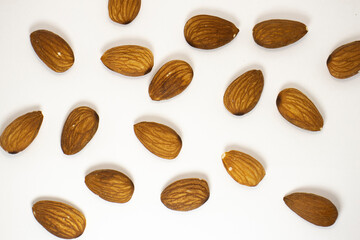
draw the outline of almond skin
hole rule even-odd
[[[291,44],[297,41],[303,37],[307,33],[307,29],[306,25],[300,22],[291,20],[281,19],[270,19],[272,20],[267,20],[259,23],[254,26],[253,31],[253,37],[256,43],[261,46],[267,48],[278,48],[286,46]]]
[[[186,40],[188,44],[196,48],[205,49],[214,49],[222,46],[230,42],[235,38],[239,31],[239,30],[233,23],[229,21],[216,16],[208,15],[196,15],[189,19],[186,23],[184,29],[184,35]]]
[[[165,188],[161,194],[161,201],[167,208],[178,211],[189,211],[197,208],[203,205],[208,199],[210,195],[208,184],[205,180],[194,178],[189,178],[185,179],[182,179],[174,182]]]
[[[351,77],[359,73],[360,69],[360,41],[356,41],[343,45],[334,50],[327,60],[327,66],[330,74],[336,78],[343,79]]]
[[[110,17],[112,21],[122,24],[128,24],[134,20],[138,14],[141,6],[141,0],[109,0],[108,3],[108,7],[109,17]]]
[[[338,216],[338,212],[336,206],[329,200],[321,196],[316,195],[311,193],[298,192],[285,196],[283,199],[286,205],[293,211],[298,215],[307,221],[316,225],[325,227],[330,226],[334,224]]]
[[[17,118],[8,125],[3,132],[0,137],[0,144],[2,148],[6,151],[11,154],[15,154],[26,149],[30,145],[37,135],[42,124],[43,116],[41,111],[33,111],[35,112],[30,112],[21,116]]]
[[[288,88],[283,90],[279,93],[276,101],[277,107],[281,115],[287,120],[291,123],[300,128],[312,131],[319,131],[322,129],[324,122],[322,117],[320,113],[316,107],[309,98],[300,91],[294,88]]]
[[[181,60],[172,60],[163,65],[158,71],[153,78],[149,86],[149,90],[148,91],[151,99],[157,101],[169,99],[173,97],[178,95],[186,89],[191,82],[193,77],[193,70],[190,65],[186,62]]]
[[[30,36],[31,43],[34,50],[40,59],[51,69],[56,72],[64,72],[68,70],[74,63],[74,55],[72,50],[68,43],[62,38],[56,34],[50,31],[41,29],[43,30],[38,30],[31,33]]]
[[[250,70],[240,76],[231,83],[226,90],[223,97],[223,101],[225,106],[228,111],[235,115],[242,115],[247,113],[251,111],[255,107],[259,100],[264,86],[264,78],[262,72],[259,70]]]
[[[131,198],[134,191],[134,187],[133,183],[129,177],[122,173],[115,170],[107,169],[103,169],[101,170],[97,170],[90,173],[85,177],[85,183],[90,190],[101,198],[107,201],[117,203],[124,203],[128,202]]]
[[[48,231],[59,238],[70,239],[76,238],[82,235],[85,229],[86,225],[86,220],[83,214],[78,210],[73,207],[68,205],[61,202],[44,200],[46,201],[39,201],[34,204],[32,208],[33,214],[36,220]]]
[[[115,47],[108,50],[102,55],[101,60],[105,66],[111,70],[126,76],[133,76],[131,77],[141,76],[145,75],[151,71],[154,63],[154,58],[152,52],[148,49],[144,47],[135,45],[124,45],[122,46]]]
[[[68,155],[72,155],[77,153],[83,149],[93,137],[97,130],[99,122],[99,117],[97,113],[92,109],[86,106],[82,106],[75,109],[70,113],[64,125],[61,138],[61,146],[64,154]]]

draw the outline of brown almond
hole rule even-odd
[[[182,142],[180,136],[171,128],[165,125],[159,123],[153,122],[140,122],[134,125],[134,130],[135,134],[141,143],[151,152],[157,156],[162,158],[169,159],[173,159],[177,157],[182,147]]]
[[[216,16],[208,15],[196,15],[189,19],[186,23],[184,29],[184,35],[186,40],[188,44],[196,48],[205,49],[214,49],[222,46],[232,41],[238,34],[239,30],[233,23],[229,21]]]
[[[327,60],[327,66],[329,70],[330,74],[336,78],[343,79],[351,77],[359,73],[360,69],[360,41],[353,41],[355,42],[348,43],[339,47],[333,51]]]
[[[62,38],[58,35],[50,31],[46,30],[36,30],[30,34],[30,38],[32,46],[34,50],[40,59],[51,69],[56,72],[64,72],[68,70],[72,66],[74,62],[74,55],[72,50],[68,43]]]
[[[109,17],[110,17],[112,21],[122,24],[128,24],[134,20],[138,14],[140,10],[141,4],[141,0],[109,0],[108,3],[108,7]]]
[[[208,184],[205,180],[194,178],[186,178],[188,179],[183,179],[176,181],[172,183],[163,190],[161,194],[161,201],[167,208],[178,211],[189,211],[197,208],[203,205],[208,199],[210,195]]]
[[[33,111],[35,112],[30,112],[21,116],[17,118],[8,125],[3,132],[0,137],[0,144],[3,149],[11,154],[15,154],[27,148],[33,141],[37,135],[41,126],[43,120],[43,116],[41,111]]]
[[[85,179],[85,183],[90,190],[101,198],[107,201],[117,203],[124,203],[128,202],[131,198],[134,191],[134,187],[133,183],[129,177],[122,173],[118,171],[109,169],[102,169],[100,170],[96,170],[86,175]]]
[[[276,102],[277,107],[281,115],[287,120],[291,123],[300,128],[312,131],[320,131],[324,125],[323,119],[320,113],[316,107],[310,99],[300,91],[294,88],[288,88],[281,91],[278,95]]]
[[[136,77],[137,76],[143,76],[151,71],[154,63],[154,58],[152,52],[148,49],[144,47],[135,45],[125,45],[121,46],[115,47],[108,50],[102,55],[101,60],[105,66],[111,70],[124,75]]]
[[[59,238],[70,239],[76,238],[82,235],[85,229],[86,225],[86,220],[83,214],[78,210],[73,207],[61,202],[44,200],[46,201],[39,201],[34,204],[32,208],[33,214],[36,220],[48,231]]]
[[[267,48],[278,48],[286,46],[291,44],[297,41],[303,37],[307,33],[307,29],[306,25],[300,22],[291,20],[281,19],[270,19],[272,20],[267,20],[259,23],[254,26],[253,31],[253,37],[256,43],[261,46]]]
[[[283,199],[286,205],[299,216],[307,221],[316,225],[325,227],[330,226],[334,224],[338,216],[338,212],[336,206],[329,200],[321,196],[310,193],[298,192],[285,196]]]
[[[168,99],[178,95],[186,89],[191,82],[193,77],[193,70],[191,66],[187,62],[180,60],[172,60],[163,65],[158,71],[153,78],[149,86],[149,90],[148,91],[150,96],[152,100],[158,101]]]
[[[225,106],[228,111],[235,115],[242,115],[247,113],[251,111],[255,107],[259,100],[264,86],[264,78],[262,72],[259,70],[250,70],[240,76],[233,81],[227,88],[223,97],[223,101]]]
[[[99,117],[97,113],[92,109],[86,106],[82,106],[75,109],[70,113],[64,125],[61,138],[61,145],[63,152],[67,155],[72,155],[77,153],[83,149],[94,136],[98,128],[99,121]]]

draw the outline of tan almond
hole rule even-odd
[[[72,155],[77,153],[80,151],[88,144],[95,134],[98,128],[99,121],[99,117],[97,113],[92,109],[88,107],[84,106],[75,109],[70,113],[64,125],[61,138],[61,145],[63,152],[67,155]]]
[[[128,24],[134,20],[138,14],[140,10],[141,4],[141,0],[109,0],[108,3],[108,10],[110,19],[115,22],[122,24]]]
[[[68,70],[74,63],[74,55],[72,50],[68,43],[62,38],[58,35],[50,31],[41,29],[42,30],[37,30],[31,33],[30,36],[31,43],[34,50],[40,59],[51,69],[56,72],[64,72]]]
[[[322,117],[320,113],[316,107],[310,99],[300,91],[294,88],[288,88],[281,91],[278,95],[276,102],[277,107],[281,115],[287,120],[291,123],[300,128],[312,131],[319,131],[322,129],[324,122]]]
[[[198,208],[204,204],[208,200],[210,193],[208,185],[206,181],[201,179],[193,178],[187,178],[176,181],[172,183],[163,190],[161,194],[161,201],[167,208],[178,211],[189,211]]]
[[[171,128],[165,125],[159,123],[153,122],[140,122],[134,125],[134,130],[135,134],[141,143],[151,152],[157,156],[166,159],[173,159],[177,157],[182,147],[182,141],[179,135]]]
[[[73,207],[64,203],[55,201],[43,200],[45,201],[39,201],[34,204],[32,208],[33,214],[36,220],[48,231],[59,238],[70,239],[76,238],[82,235],[85,229],[86,225],[86,220],[84,215],[80,211]]]
[[[229,21],[216,16],[208,15],[196,15],[189,19],[186,23],[184,29],[184,35],[186,40],[188,44],[196,48],[205,49],[214,49],[222,46],[232,41],[238,34],[239,30],[233,23]]]
[[[151,99],[157,101],[169,99],[182,93],[188,86],[191,82],[193,77],[193,70],[191,66],[187,62],[180,60],[173,60],[164,64],[158,71],[153,78],[149,86],[149,90],[148,91]]]
[[[355,42],[348,43],[339,47],[333,51],[327,60],[327,66],[330,74],[336,78],[343,79],[351,77],[359,73],[360,69],[360,41],[353,41]]]
[[[311,193],[298,192],[285,196],[283,199],[286,205],[299,216],[307,221],[316,225],[325,227],[333,225],[337,219],[338,213],[336,206],[329,200],[321,196]]]
[[[133,77],[145,75],[151,71],[154,63],[154,58],[152,52],[147,48],[141,46],[135,45],[125,45],[121,46],[115,47],[108,50],[102,55],[101,60],[105,66],[111,70],[126,76],[133,76]]]
[[[42,124],[43,116],[41,111],[33,111],[35,112],[30,112],[21,116],[17,118],[8,125],[3,132],[0,137],[0,144],[3,149],[11,154],[15,154],[27,148],[33,141],[36,137]]]
[[[307,29],[306,25],[300,22],[291,20],[281,19],[270,19],[272,20],[267,20],[259,23],[254,26],[253,31],[253,37],[256,43],[261,46],[267,48],[278,48],[286,46],[294,43],[299,40],[307,33]]]

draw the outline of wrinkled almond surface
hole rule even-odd
[[[115,22],[122,24],[127,24],[131,22],[135,19],[139,12],[141,5],[141,0],[109,0],[108,3],[108,7],[109,17]]]

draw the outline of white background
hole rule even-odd
[[[358,240],[360,234],[360,75],[344,80],[334,79],[326,68],[326,59],[334,49],[343,44],[360,39],[360,0],[271,0],[238,1],[234,0],[181,1],[155,0],[143,1],[138,17],[130,24],[125,26],[112,22],[108,16],[107,1],[69,0],[56,1],[44,0],[0,0],[0,132],[15,118],[30,111],[41,110],[45,118],[38,135],[32,144],[22,153],[11,155],[0,149],[0,239],[58,239],[43,228],[33,217],[31,207],[34,202],[46,199],[62,201],[76,207],[83,212],[87,220],[86,232],[78,239],[277,239]],[[195,49],[189,46],[184,39],[183,30],[186,21],[195,14],[212,14],[232,21],[240,30],[238,36],[226,46],[210,51]],[[324,118],[324,130],[316,133],[302,130],[287,122],[278,112],[275,102],[278,92],[287,87],[295,87],[304,92],[316,105]],[[62,127],[70,111],[81,104],[92,107],[100,116],[99,128],[91,142],[78,154],[69,157],[63,154],[60,145]],[[155,59],[154,69],[147,76],[133,78],[114,73],[105,67],[99,59],[107,49],[123,44],[138,44],[152,49]],[[263,70],[265,85],[259,103],[251,112],[243,116],[233,116],[225,109],[222,100],[226,88],[236,77],[253,68]],[[185,59],[194,69],[194,80],[183,93],[167,101],[154,103],[148,95],[148,86],[155,73],[163,64],[172,59]],[[160,193],[169,183],[184,177],[199,177],[207,180],[210,188],[210,198],[203,206],[191,212],[177,212],[167,209],[160,201]],[[183,148],[175,160],[165,160],[157,157],[145,149],[133,133],[133,125],[142,120],[159,122],[174,128],[183,139]],[[39,60],[31,46],[29,36],[31,32],[43,28],[61,35],[69,44],[75,53],[75,63],[71,69],[61,74],[55,73]],[[110,168],[125,172],[133,181],[136,189],[132,198],[127,204],[109,203],[96,196],[84,185],[84,178],[87,173],[99,168]],[[257,23],[271,18],[283,18],[301,21],[307,25],[309,31],[298,43],[279,49],[269,50],[256,45],[252,37],[252,28]],[[289,209],[282,200],[283,196],[297,191],[311,192],[329,198],[337,207],[340,214],[332,227],[318,227],[303,220]],[[266,168],[266,176],[256,188],[250,188],[236,183],[227,173],[221,161],[222,153],[233,149],[243,151],[258,159]]]

